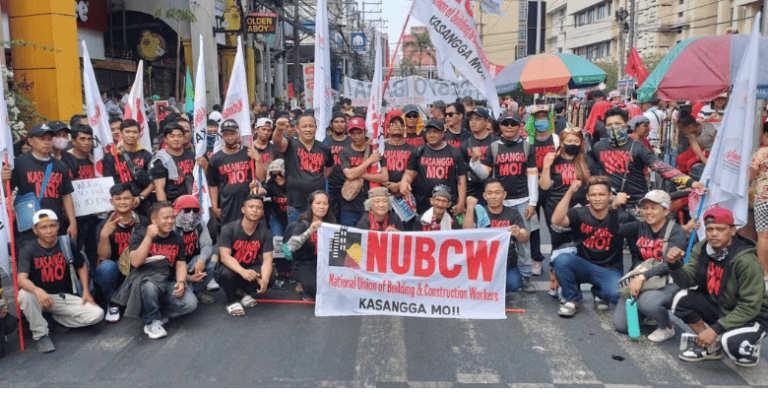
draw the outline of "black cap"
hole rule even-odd
[[[298,122],[298,120],[296,119],[290,119],[289,124],[291,126],[297,126]]]
[[[346,120],[346,115],[340,111],[335,111],[337,112],[333,112],[332,116],[330,121],[332,122],[337,118],[344,118],[342,119]]]
[[[220,124],[220,129],[222,133],[226,130],[237,131],[239,132],[239,126],[237,122],[235,120],[231,119],[227,119]]]
[[[61,121],[52,121],[47,124],[47,125],[53,132],[55,134],[63,130],[64,130],[68,133],[71,133],[71,129],[69,128],[67,124]]]
[[[408,104],[403,107],[403,114],[406,115],[411,112],[415,112],[419,113],[418,107],[416,105],[412,104]]]
[[[430,128],[434,128],[442,132],[444,131],[444,122],[443,122],[439,120],[434,120],[434,119],[428,121],[425,126],[425,129]]]
[[[47,125],[48,124],[40,123],[42,124],[37,124],[32,127],[28,133],[29,138],[30,137],[42,137],[46,134],[51,133],[49,134],[54,135],[55,133],[52,128]]]
[[[513,111],[506,111],[502,113],[502,115],[498,118],[498,122],[501,123],[505,121],[506,120],[512,120],[517,123],[518,126],[521,122],[519,118],[518,114]]]
[[[470,118],[472,114],[476,114],[482,117],[487,120],[491,117],[489,113],[486,109],[482,107],[478,107],[470,111],[465,115]]]

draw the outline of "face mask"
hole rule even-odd
[[[564,152],[569,155],[571,156],[575,156],[579,153],[581,149],[581,145],[576,145],[564,144]]]
[[[58,137],[54,137],[52,141],[53,145],[54,148],[58,150],[63,150],[67,147],[68,141],[67,139]]]
[[[550,124],[549,120],[536,120],[534,123],[535,127],[537,131],[542,132],[547,131],[547,128],[548,130]]]
[[[213,148],[217,139],[217,135],[215,134],[207,134],[206,137],[207,147],[209,148]]]
[[[182,211],[177,216],[177,222],[180,226],[183,232],[190,232],[194,230],[198,214],[194,212],[186,213]]]
[[[706,251],[710,258],[711,258],[716,261],[720,262],[724,261],[727,256],[729,251],[729,247],[724,247],[720,252],[716,252],[711,246],[709,243],[706,246]]]
[[[629,137],[627,129],[625,126],[613,126],[608,128],[607,127],[607,131],[611,141],[611,145],[618,146],[622,146],[629,142]]]

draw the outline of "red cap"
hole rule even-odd
[[[716,207],[709,209],[704,215],[704,220],[706,225],[708,218],[712,217],[712,223],[733,226],[734,224],[734,219],[733,215],[731,211],[725,208],[720,207]]]
[[[193,208],[200,209],[200,205],[198,200],[199,199],[192,195],[183,195],[178,197],[174,204],[174,209],[175,215],[178,215],[181,210],[188,208]]]
[[[349,120],[348,125],[348,131],[350,131],[353,129],[360,129],[364,131],[365,131],[366,127],[364,118],[358,117],[354,117]]]

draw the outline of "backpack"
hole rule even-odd
[[[625,298],[630,298],[629,287],[630,282],[636,277],[648,270],[658,265],[667,263],[654,258],[643,261],[619,280],[619,288],[618,293]],[[668,275],[663,276],[656,276],[649,278],[643,283],[640,291],[661,289],[667,285],[668,281]],[[667,222],[665,235],[663,239],[663,248],[662,253],[665,257],[669,247],[669,240],[675,223],[674,219]]]

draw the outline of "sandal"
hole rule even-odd
[[[245,314],[245,310],[244,310],[242,305],[240,302],[236,302],[226,306],[226,309],[229,315],[234,316],[242,316]]]
[[[241,302],[242,306],[247,307],[254,307],[259,304],[258,303],[256,299],[255,299],[250,295],[245,295],[241,300]]]
[[[558,314],[564,317],[569,317],[574,316],[578,312],[579,308],[579,301],[568,301],[559,307]]]

